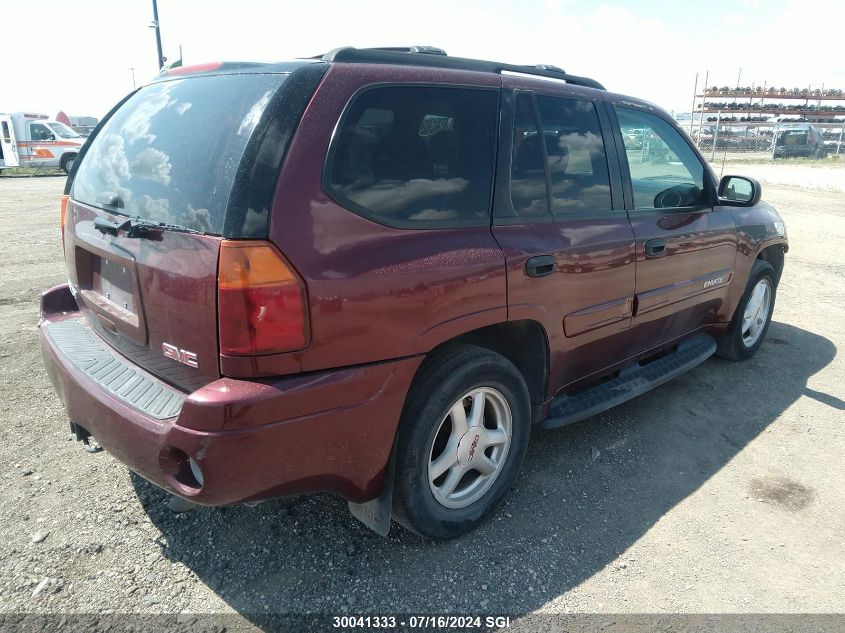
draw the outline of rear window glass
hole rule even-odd
[[[542,141],[538,128],[531,96],[525,92],[516,95],[510,188],[513,207],[519,216],[546,216],[548,212],[548,202]]]
[[[405,86],[369,89],[357,98],[345,116],[328,164],[325,187],[343,206],[384,224],[401,227],[477,226],[489,223],[489,219],[498,101],[498,91],[461,88]]]
[[[593,102],[571,99],[537,95],[537,100],[549,164],[551,187],[552,210],[554,214],[584,211],[608,211],[612,209],[610,182],[604,145],[597,113]]]
[[[793,143],[799,140],[806,142],[809,135],[809,130],[803,129],[796,129],[794,130],[786,130],[779,133],[779,139],[785,141]]]
[[[287,75],[242,74],[187,78],[151,84],[132,96],[107,122],[92,142],[78,168],[71,195],[75,200],[116,213],[185,226],[208,233],[222,234],[228,200],[239,163],[252,133],[269,101]]]

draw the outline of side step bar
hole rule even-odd
[[[549,417],[542,422],[543,427],[548,429],[561,427],[588,418],[642,394],[697,366],[711,356],[716,350],[716,341],[710,336],[702,334],[680,343],[675,351],[645,365],[638,363],[625,368],[613,379],[572,396],[560,395],[553,400],[549,410]]]

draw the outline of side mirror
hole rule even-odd
[[[718,194],[720,203],[724,206],[737,206],[748,207],[756,205],[760,201],[762,192],[760,183],[756,179],[740,176],[729,175],[722,178],[719,185]]]

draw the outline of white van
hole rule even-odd
[[[21,112],[10,114],[0,114],[0,169],[15,167],[58,167],[69,173],[85,139],[67,125],[51,119],[46,115]]]

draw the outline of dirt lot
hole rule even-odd
[[[845,344],[845,227],[844,170],[811,188],[766,186],[764,197],[782,211],[792,245],[767,342],[753,360],[740,365],[714,359],[669,384],[598,417],[554,432],[535,432],[518,485],[488,523],[465,538],[447,543],[427,543],[395,527],[387,540],[373,534],[349,517],[345,503],[326,495],[174,515],[165,508],[166,495],[129,472],[106,453],[90,455],[69,438],[66,418],[41,366],[35,323],[38,292],[65,279],[57,222],[62,178],[0,178],[0,376],[4,417],[0,432],[0,615],[15,612],[228,612],[249,625],[262,613],[427,612],[477,613],[578,612],[844,612],[845,604],[845,365],[836,348]],[[777,183],[778,172],[755,165],[753,174]]]

